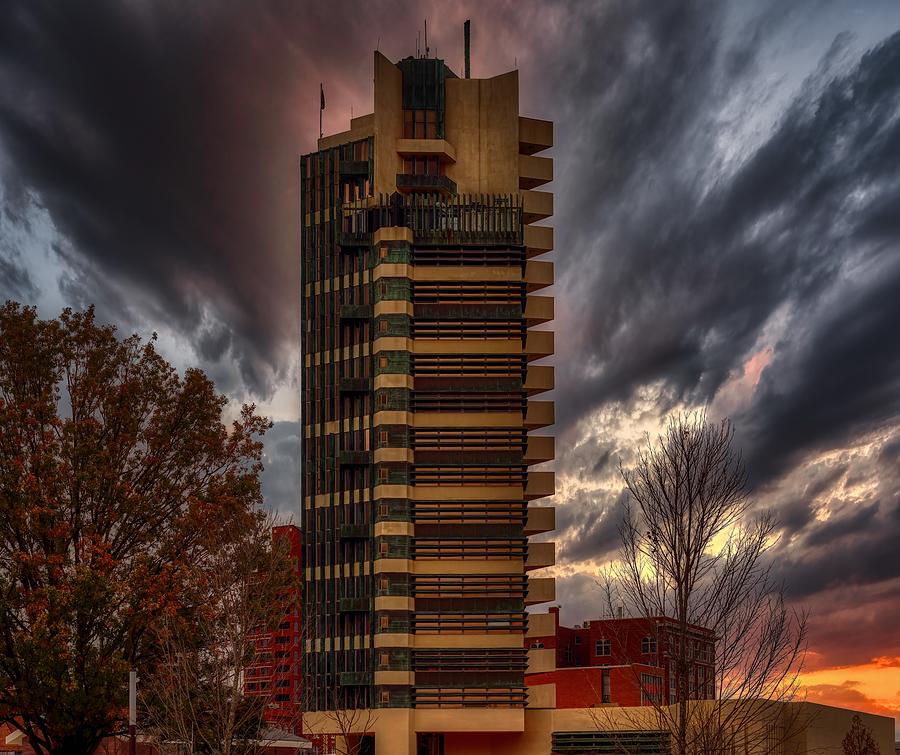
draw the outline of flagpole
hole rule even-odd
[[[323,127],[322,123],[323,119],[324,104],[324,90],[323,85],[324,84],[320,83],[320,135],[320,140],[323,136]]]

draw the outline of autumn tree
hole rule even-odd
[[[842,748],[844,755],[881,755],[881,750],[874,738],[872,732],[862,721],[859,715],[854,715],[848,732],[845,736],[842,742]]]
[[[270,425],[246,405],[228,428],[222,421],[226,400],[200,370],[189,369],[182,376],[155,351],[154,339],[118,338],[114,327],[97,324],[92,308],[82,313],[66,309],[57,320],[39,320],[35,310],[9,301],[0,310],[0,684],[0,719],[21,729],[36,752],[89,755],[105,735],[120,729],[127,698],[127,671],[145,668],[159,653],[155,637],[168,616],[189,614],[203,601],[203,589],[194,583],[191,565],[259,516],[261,435]]]
[[[156,663],[141,681],[141,729],[160,744],[177,743],[182,754],[254,755],[263,751],[270,741],[268,715],[282,690],[258,671],[280,665],[298,665],[299,658],[278,658],[278,652],[294,653],[294,647],[271,646],[271,635],[286,624],[299,624],[299,575],[286,538],[273,535],[273,518],[267,517],[232,535],[222,547],[208,548],[193,566],[203,605],[186,620],[178,615],[167,617],[160,629],[160,652]],[[294,720],[279,723],[291,731],[300,724],[298,703]],[[245,694],[245,681],[252,686],[250,694]]]
[[[628,495],[621,527],[622,551],[604,579],[609,615],[626,612],[653,627],[646,664],[660,668],[660,674],[635,668],[636,681],[647,704],[653,708],[654,727],[669,737],[673,755],[731,751],[736,747],[774,747],[794,736],[803,725],[783,703],[794,699],[805,643],[805,616],[786,606],[783,586],[774,579],[767,554],[777,538],[778,524],[768,513],[754,513],[743,462],[733,443],[735,433],[730,422],[710,423],[703,413],[678,415],[670,420],[663,434],[640,451],[634,467],[620,470]],[[649,711],[639,712],[643,722]]]

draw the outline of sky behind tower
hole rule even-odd
[[[772,557],[795,602],[811,610],[807,690],[810,699],[900,715],[900,322],[900,4],[890,1],[723,2],[719,0],[455,3],[235,1],[196,4],[146,0],[69,3],[11,0],[0,18],[0,296],[37,305],[44,316],[95,303],[100,316],[127,332],[158,333],[165,356],[181,367],[199,363],[236,404],[253,399],[277,421],[266,443],[265,491],[271,508],[299,511],[299,290],[297,156],[315,149],[321,81],[326,92],[325,132],[337,132],[372,107],[372,49],[396,60],[413,53],[427,17],[429,51],[462,72],[462,21],[472,18],[472,74],[483,78],[519,67],[522,113],[555,120],[556,284],[558,595],[566,621],[584,620],[600,609],[593,574],[614,553],[621,484],[616,467],[629,464],[644,433],[655,433],[674,410],[706,407],[712,417],[733,417],[759,505],[777,511],[783,531]]]

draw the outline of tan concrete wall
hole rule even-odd
[[[445,84],[445,137],[456,149],[457,162],[447,166],[447,175],[456,182],[459,193],[516,193],[518,189],[518,148],[519,140],[518,87],[518,71],[514,71],[489,79],[448,79]]]
[[[415,732],[445,732],[445,755],[549,755],[553,731],[591,731],[609,729],[657,728],[655,711],[650,708],[618,708],[613,706],[596,709],[527,709],[523,711],[504,709],[386,709],[373,712],[373,718],[360,717],[355,729],[375,733],[377,755],[415,755]],[[784,705],[772,704],[774,714],[779,710],[786,719],[806,723],[805,731],[784,748],[785,755],[840,755],[842,742],[854,715],[859,715],[865,725],[871,729],[884,755],[893,754],[893,719],[855,711],[805,703]],[[308,714],[305,720],[311,733],[335,732],[334,720],[326,714]]]
[[[403,134],[402,91],[402,72],[383,55],[376,51],[374,55],[374,128],[375,144],[374,167],[374,192],[376,196],[380,193],[392,193],[396,188],[396,175],[401,172],[402,159],[396,150],[396,142]]]

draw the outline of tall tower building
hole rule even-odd
[[[554,544],[529,540],[554,528],[553,472],[532,468],[554,457],[554,439],[539,432],[554,422],[554,405],[540,396],[553,388],[552,298],[540,292],[553,283],[553,264],[540,258],[553,248],[553,228],[538,223],[553,214],[553,195],[537,189],[553,179],[552,159],[537,154],[552,146],[553,123],[520,116],[517,71],[486,79],[459,78],[438,58],[407,58],[395,64],[376,51],[374,65],[374,112],[351,120],[349,130],[319,139],[318,150],[301,161],[302,265],[304,622],[307,629],[303,670],[310,730],[362,736],[361,751],[389,755],[450,755],[493,743],[491,752],[514,751],[526,731],[528,696],[524,678],[531,651],[524,648],[529,606],[554,599],[554,579],[528,576],[554,562]]]

